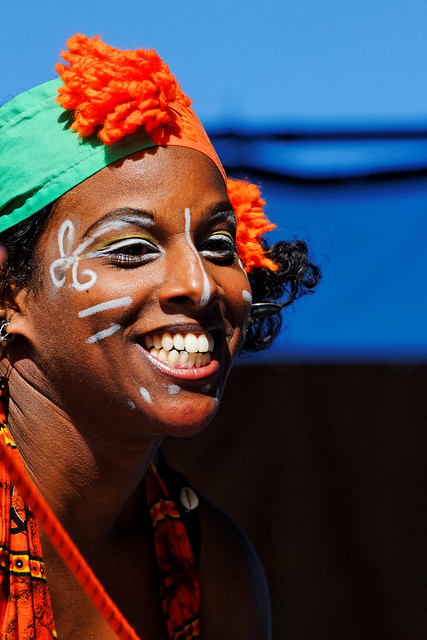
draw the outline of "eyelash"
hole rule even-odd
[[[93,252],[89,257],[108,257],[111,262],[117,266],[122,267],[137,267],[146,263],[156,258],[163,250],[148,239],[140,238],[129,238],[118,242],[98,251]],[[199,251],[205,258],[223,263],[230,264],[234,258],[236,251],[236,246],[231,234],[224,232],[215,232],[201,243]],[[132,251],[138,250],[139,247],[140,253],[132,253]]]
[[[236,248],[235,241],[229,233],[225,232],[217,232],[214,233],[202,243],[199,249],[200,253],[202,253],[204,257],[216,260],[232,262],[236,253]]]
[[[96,256],[106,256],[115,264],[119,266],[138,266],[145,263],[158,256],[162,251],[160,248],[147,239],[139,238],[130,238],[118,242],[100,251],[96,252]],[[135,249],[139,247],[142,253],[136,254],[132,254],[132,249]],[[123,250],[127,248],[127,254]]]

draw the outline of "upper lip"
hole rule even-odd
[[[162,325],[144,332],[142,335],[157,333],[171,333],[169,334],[186,333],[201,334],[205,333],[217,332],[224,333],[223,325],[216,323],[211,323],[205,324],[190,322],[182,322],[182,323]]]

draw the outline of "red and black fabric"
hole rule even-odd
[[[39,533],[36,520],[10,481],[4,468],[0,466],[0,640],[51,640],[57,638],[43,560]],[[159,574],[160,592],[169,635],[172,640],[190,640],[199,638],[199,586],[196,562],[185,527],[178,511],[155,465],[151,463],[144,480],[153,528],[153,536]],[[24,466],[6,424],[5,405],[5,388],[0,393],[0,446],[6,446],[12,450],[24,474]]]

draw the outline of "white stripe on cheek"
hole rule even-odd
[[[202,295],[200,301],[200,305],[206,305],[209,300],[210,296],[210,287],[208,277],[204,268],[202,261],[198,252],[192,241],[190,232],[191,228],[191,218],[190,209],[186,207],[185,212],[185,233],[188,243],[190,247],[194,253],[198,261],[203,277],[203,290]]]
[[[140,387],[140,393],[142,397],[147,403],[151,404],[152,402],[151,396],[150,395],[147,389],[143,387]]]
[[[246,271],[243,264],[241,259],[239,255],[238,258],[238,263],[240,267],[245,274],[246,274]]]
[[[242,292],[242,296],[244,300],[250,303],[252,303],[253,298],[250,292],[246,290],[243,290]]]
[[[101,331],[95,334],[94,334],[87,339],[86,342],[91,344],[99,341],[112,335],[121,328],[119,324],[112,324],[109,328]]]
[[[78,317],[82,318],[105,310],[128,306],[132,303],[132,297],[124,297],[122,298],[116,299],[104,302],[93,306],[78,312]]]

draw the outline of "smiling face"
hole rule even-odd
[[[222,177],[213,162],[195,150],[173,147],[160,147],[155,150],[138,153],[108,167],[78,185],[59,200],[38,248],[42,282],[27,299],[23,333],[31,343],[31,356],[43,376],[43,393],[61,404],[66,411],[90,422],[126,420],[130,424],[143,420],[149,433],[192,434],[206,424],[214,414],[233,359],[240,349],[249,312],[248,280],[239,262],[235,248],[235,220]]]

